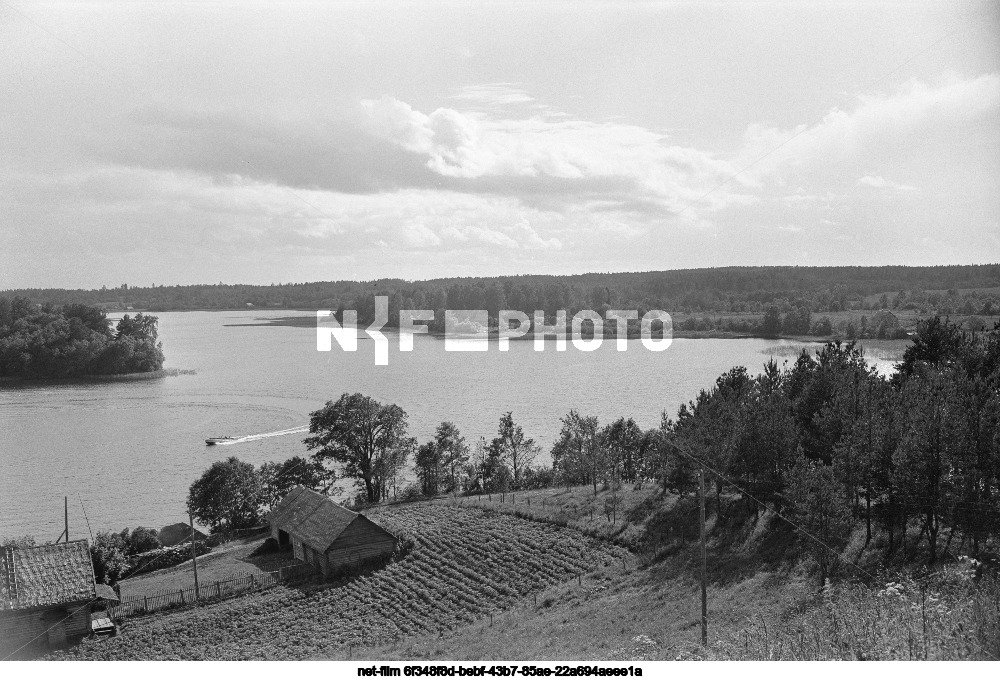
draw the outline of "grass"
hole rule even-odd
[[[718,658],[753,660],[954,660],[965,659],[1000,660],[1000,582],[994,576],[977,581],[974,569],[966,562],[915,578],[908,576],[875,586],[858,583],[830,584],[820,596],[807,601],[798,613],[769,628],[763,619],[755,620],[728,640],[717,643],[711,652]]]
[[[280,567],[298,563],[287,553],[276,553],[261,555],[252,554],[267,536],[259,535],[227,542],[215,547],[210,553],[198,557],[198,568],[199,582],[203,587],[215,581],[224,581],[238,574],[259,574],[265,572],[277,571]],[[190,560],[172,567],[139,575],[120,582],[122,596],[140,596],[169,591],[187,590],[194,588],[193,565]]]

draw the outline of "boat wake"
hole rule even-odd
[[[284,436],[285,435],[306,433],[309,429],[308,426],[300,426],[273,432],[249,435],[222,442],[218,442],[216,445],[223,446],[255,441],[272,437]]]

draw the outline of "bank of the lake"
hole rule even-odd
[[[255,464],[306,454],[301,434],[274,434],[308,424],[308,414],[345,392],[362,392],[381,401],[399,404],[409,415],[409,434],[425,442],[442,420],[453,421],[471,445],[481,436],[493,438],[500,415],[508,410],[544,450],[538,462],[548,462],[548,452],[559,431],[559,418],[572,409],[595,415],[603,424],[623,415],[634,417],[642,428],[656,427],[664,410],[670,415],[733,365],[743,365],[756,374],[770,358],[792,361],[800,349],[818,350],[822,344],[760,339],[675,339],[666,352],[648,352],[639,341],[629,341],[627,351],[617,352],[614,342],[606,342],[595,352],[556,351],[553,342],[537,353],[531,343],[512,343],[508,352],[499,352],[493,342],[487,352],[447,352],[441,340],[418,334],[412,352],[399,352],[397,338],[390,332],[389,366],[375,366],[374,343],[361,335],[356,352],[316,352],[315,312],[302,312],[303,326],[250,325],[289,315],[288,311],[270,312],[253,311],[160,313],[160,334],[167,359],[163,378],[120,382],[4,384],[0,389],[0,458],[6,471],[0,482],[0,536],[35,534],[40,540],[52,540],[62,532],[64,495],[70,498],[71,539],[98,529],[164,525],[187,520],[184,503],[189,485],[213,461],[232,455]],[[205,447],[206,437],[262,435],[235,445]],[[891,370],[892,359],[871,357],[881,371]]]

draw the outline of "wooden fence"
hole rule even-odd
[[[142,595],[124,595],[120,603],[109,607],[109,614],[115,619],[138,616],[173,607],[178,607],[200,602],[221,600],[255,590],[261,590],[311,577],[315,574],[315,568],[309,564],[288,565],[272,572],[241,572],[226,580],[200,584],[197,594],[194,588],[174,591],[160,591],[155,593]]]

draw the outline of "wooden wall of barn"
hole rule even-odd
[[[85,601],[56,607],[0,612],[0,649],[6,655],[26,644],[33,650],[58,647],[79,642],[80,638],[90,633],[91,605]]]
[[[328,550],[327,554],[331,570],[352,566],[358,562],[389,555],[395,550],[396,542],[394,537],[376,524],[360,514],[341,534]]]

